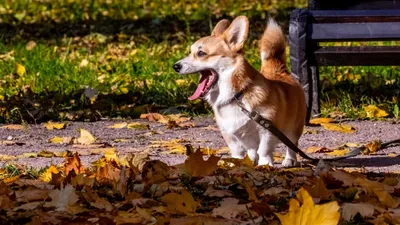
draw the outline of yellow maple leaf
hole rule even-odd
[[[182,213],[187,215],[195,212],[197,208],[200,204],[194,200],[193,196],[188,192],[184,190],[183,189],[182,194],[173,193],[169,193],[161,198],[161,202],[162,202],[167,205],[167,208],[173,212],[177,212]]]
[[[363,107],[366,113],[368,118],[380,118],[388,116],[388,113],[385,111],[381,109],[374,105],[368,105]]]
[[[15,64],[16,69],[16,73],[20,76],[23,76],[26,72],[26,70],[24,66],[18,63]]]
[[[113,161],[117,163],[119,166],[119,160],[117,155],[115,151],[115,148],[110,148],[106,150],[105,149],[105,154],[104,156],[107,161]]]
[[[349,125],[339,124],[325,123],[321,123],[321,125],[324,129],[333,131],[337,131],[346,133],[350,133],[355,132],[355,128]]]
[[[80,136],[81,137],[77,138],[77,142],[81,144],[88,145],[94,143],[96,140],[94,136],[88,131],[84,129],[80,129]]]
[[[128,129],[150,129],[149,125],[147,124],[142,124],[138,122],[131,122],[133,123],[129,123],[127,126]]]
[[[309,123],[312,124],[316,124],[329,123],[333,122],[333,119],[331,118],[313,118],[315,119],[310,119]]]
[[[200,151],[196,151],[196,152],[192,154],[185,160],[184,167],[189,175],[194,177],[198,177],[205,176],[209,175],[217,169],[218,165],[217,165],[220,158],[213,155],[210,156],[206,162],[203,158],[203,153]]]
[[[122,123],[117,123],[111,126],[108,126],[108,128],[116,129],[120,129],[124,128],[129,124],[125,122]]]
[[[52,178],[52,174],[58,174],[59,172],[57,168],[53,165],[51,165],[40,177],[40,179],[46,182],[50,182]]]
[[[312,198],[307,191],[303,187],[298,191],[296,196],[298,200],[294,199],[293,198],[289,200],[289,212],[286,214],[276,213],[276,214],[283,225],[337,225],[339,221],[340,217],[339,206],[337,202],[335,201],[320,205],[315,205]]]
[[[44,125],[48,130],[58,129],[56,130],[64,129],[66,127],[66,123],[54,123],[50,121],[48,122]]]
[[[347,149],[338,149],[334,150],[331,152],[327,153],[328,155],[335,156],[343,156],[350,152],[350,150],[346,148]]]

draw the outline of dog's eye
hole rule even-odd
[[[202,51],[198,51],[197,55],[198,57],[202,57],[206,55],[206,53]]]

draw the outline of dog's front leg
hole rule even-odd
[[[273,166],[273,161],[274,163],[273,157],[273,153],[278,142],[277,138],[271,134],[266,132],[261,132],[260,137],[260,143],[257,152],[259,157],[258,164],[259,165],[268,165]]]
[[[231,156],[234,158],[237,158],[242,159],[245,157],[246,153],[246,152],[240,141],[233,135],[223,132],[222,131],[222,135],[228,146],[231,152]]]

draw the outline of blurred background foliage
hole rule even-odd
[[[223,18],[231,19],[239,15],[247,15],[250,20],[250,34],[245,53],[250,63],[259,69],[260,64],[257,41],[265,28],[266,19],[270,16],[276,19],[287,33],[290,13],[294,8],[306,7],[306,0],[267,0],[263,1],[247,0],[240,1],[228,0],[189,1],[177,0],[131,0],[0,0],[0,122],[39,122],[45,120],[94,120],[110,116],[136,117],[141,113],[148,111],[175,109],[193,114],[208,113],[208,106],[201,101],[190,102],[186,99],[194,90],[197,83],[198,75],[182,76],[176,74],[170,67],[178,60],[187,54],[191,43],[201,37],[209,34],[217,21]],[[400,117],[398,100],[400,93],[399,67],[326,67],[321,69],[321,86],[323,90],[322,109],[323,116],[337,116],[363,119],[366,115],[362,106],[374,104],[387,111],[390,117]],[[398,45],[400,42],[344,43],[324,43],[328,45]]]

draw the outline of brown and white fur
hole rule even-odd
[[[248,63],[244,57],[242,49],[248,35],[249,25],[248,19],[244,16],[239,16],[231,24],[226,20],[221,20],[215,27],[211,35],[200,39],[192,45],[190,55],[175,64],[174,69],[181,74],[188,74],[200,72],[202,80],[206,79],[205,86],[200,87],[201,80],[197,89],[201,89],[194,98],[199,97],[199,93],[207,100],[212,107],[219,127],[226,142],[230,148],[232,157],[237,158],[244,158],[247,153],[251,160],[257,165],[273,165],[273,152],[278,142],[276,137],[247,117],[240,109],[235,101],[231,101],[236,93],[244,91],[241,100],[249,111],[256,111],[266,118],[270,119],[276,127],[284,133],[291,141],[297,145],[305,124],[306,108],[304,93],[298,82],[288,73],[285,58],[285,52],[286,42],[281,29],[274,20],[270,19],[260,42],[262,66],[259,72]],[[296,153],[288,149],[282,164],[286,167],[297,165]]]

